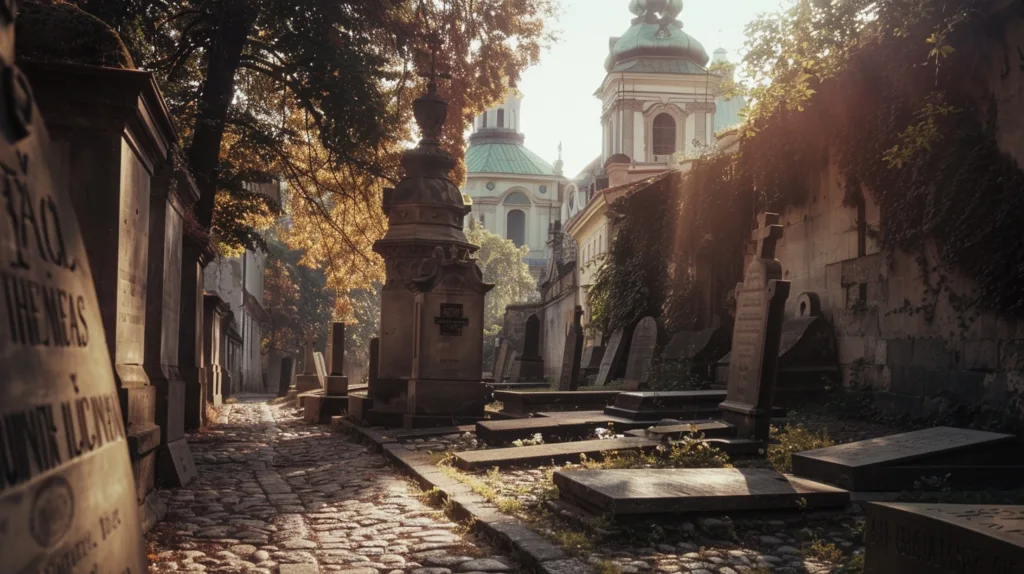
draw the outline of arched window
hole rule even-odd
[[[654,155],[670,155],[676,152],[676,123],[674,118],[670,114],[662,113],[655,117],[653,124],[653,151]]]
[[[520,192],[516,191],[508,194],[505,199],[503,203],[506,205],[517,205],[530,206],[531,203],[527,196]]]
[[[525,244],[525,234],[526,216],[524,212],[514,208],[507,213],[506,237],[519,247]]]
[[[504,121],[505,117],[505,113],[504,109],[499,109],[497,112],[497,128],[505,128],[505,123]]]

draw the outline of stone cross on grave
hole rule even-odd
[[[790,289],[790,283],[782,279],[782,266],[775,258],[776,243],[784,233],[777,214],[767,213],[761,218],[758,236],[758,251],[746,269],[743,282],[736,286],[736,311],[726,399],[720,406],[724,419],[737,427],[738,437],[766,441],[769,437],[770,418],[776,378],[785,303]]]

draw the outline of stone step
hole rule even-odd
[[[707,438],[733,438],[736,432],[735,425],[722,421],[693,421],[695,422],[677,424],[665,426],[654,426],[642,431],[646,437],[658,440],[670,439],[677,440],[681,439],[685,436],[692,436],[694,429],[698,434],[702,434]]]
[[[552,413],[548,416],[525,419],[497,421],[482,421],[476,424],[477,438],[490,445],[499,445],[517,440],[530,438],[539,432],[546,442],[561,442],[588,438],[596,428],[608,428],[610,424],[619,432],[650,425],[595,412],[597,413]]]
[[[623,470],[579,470],[554,472],[554,480],[562,497],[589,511],[602,515],[635,517],[685,513],[723,513],[745,511],[789,510],[802,511],[808,509],[846,506],[850,498],[848,491],[766,469],[627,469]]]
[[[717,404],[712,406],[671,409],[643,410],[633,410],[612,406],[606,407],[604,411],[606,415],[618,417],[634,421],[646,421],[649,425],[667,419],[690,420],[704,419],[716,416],[720,413]]]
[[[495,467],[502,468],[517,466],[539,466],[572,462],[579,462],[581,454],[593,459],[601,459],[604,453],[629,450],[652,450],[659,445],[659,441],[643,438],[627,437],[601,440],[588,440],[505,448],[470,451],[455,453],[456,466],[464,470],[484,470]]]
[[[600,409],[612,403],[620,391],[513,391],[497,390],[493,393],[494,399],[503,402],[505,412],[516,413],[529,413],[541,411],[564,411]]]

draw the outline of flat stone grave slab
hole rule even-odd
[[[601,459],[605,453],[630,450],[652,450],[661,445],[659,441],[644,438],[626,437],[613,439],[576,441],[548,444],[459,452],[454,454],[456,466],[464,470],[483,470],[495,467],[502,468],[517,466],[539,466],[572,462],[579,462],[581,454],[592,459]]]
[[[457,434],[462,434],[475,431],[475,425],[462,425],[460,426],[455,426],[419,429],[400,429],[390,430],[385,433],[387,437],[392,438],[401,442],[415,439],[436,437]]]
[[[735,436],[735,425],[722,421],[694,421],[694,422],[651,427],[643,431],[646,437],[661,440],[668,439],[677,440],[696,434],[702,434],[707,438],[731,438]]]
[[[614,404],[605,409],[606,414],[636,420],[659,420],[667,418],[675,418],[692,419],[717,415],[719,410],[718,405],[726,399],[726,390],[703,390],[701,391],[640,392],[622,393],[615,397]]]
[[[866,507],[865,554],[865,574],[926,574],[975,573],[1007,574],[1024,572],[1024,506],[973,505],[912,503],[868,503]]]
[[[607,428],[611,423],[618,432],[647,426],[651,423],[640,423],[606,415],[600,411],[587,413],[553,413],[549,416],[512,420],[490,421],[479,421],[476,426],[477,438],[490,445],[499,445],[521,439],[530,438],[539,433],[547,441],[563,441],[585,439],[597,428]]]
[[[547,382],[536,381],[538,382],[515,382],[493,383],[486,383],[489,388],[496,391],[533,391],[551,388],[551,385]]]
[[[779,511],[817,509],[847,505],[851,493],[841,489],[764,469],[629,469],[602,471],[559,471],[555,473],[555,483],[563,498],[597,514],[616,516],[641,516],[758,511]]]
[[[764,469],[627,469],[623,470],[580,470],[555,472],[554,480],[563,498],[585,509],[602,515],[621,516],[639,516],[664,514],[780,510],[803,510],[813,508],[842,507],[849,503],[849,492],[834,487]]]
[[[503,402],[505,412],[523,414],[541,411],[558,411],[591,410],[600,409],[612,403],[621,391],[553,391],[549,392],[533,391],[496,391],[493,398]]]
[[[855,491],[896,491],[910,489],[921,477],[944,476],[950,473],[949,484],[961,487],[977,486],[990,487],[1019,485],[1024,475],[1024,467],[1018,442],[1012,435],[949,427],[936,427],[793,454],[793,473],[799,476],[832,484]]]

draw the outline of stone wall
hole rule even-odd
[[[843,206],[843,192],[835,164],[826,161],[822,168],[808,177],[809,197],[805,205],[785,210],[781,215],[786,231],[776,250],[787,280],[792,282],[791,296],[787,304],[787,317],[795,316],[798,295],[809,290],[820,295],[824,314],[834,326],[845,384],[868,384],[879,391],[876,396],[881,405],[902,412],[924,415],[941,405],[940,393],[969,403],[1004,399],[1008,391],[1024,388],[1024,323],[979,311],[964,304],[975,290],[971,280],[950,270],[939,269],[935,245],[927,245],[921,253],[881,252],[872,231],[879,228],[880,213],[868,191],[864,206]],[[1024,161],[1024,121],[1019,111],[1024,103],[1024,71],[1016,63],[1007,70],[994,65],[989,75],[997,107],[999,138],[1001,149],[1019,162]],[[1019,60],[1018,47],[1024,49],[1024,20],[1006,18],[1009,46],[993,45],[993,61],[1004,62],[1003,52]]]

